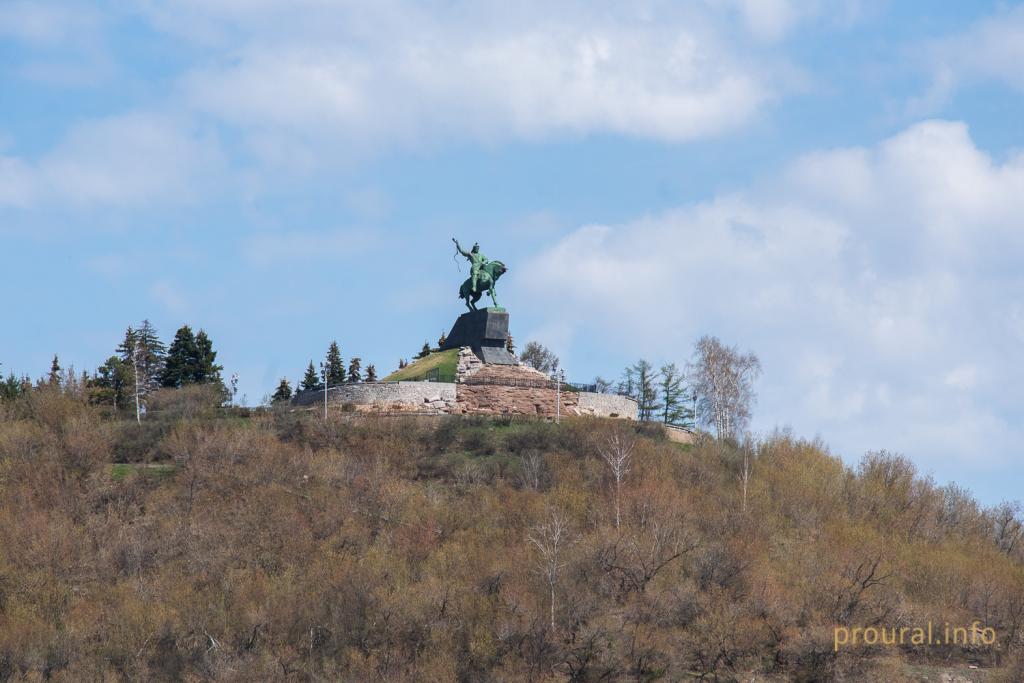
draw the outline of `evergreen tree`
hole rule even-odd
[[[408,366],[408,362],[403,358],[400,358],[398,365],[398,369],[402,369]]]
[[[430,354],[431,352],[428,342],[425,341],[421,350],[415,357],[415,358],[419,359],[424,358]]]
[[[361,358],[355,357],[351,359],[349,366],[347,381],[350,383],[358,383],[362,381],[361,370]]]
[[[273,403],[287,403],[292,397],[292,391],[291,386],[287,378],[282,378],[277,388],[271,398]]]
[[[213,350],[212,341],[204,330],[200,329],[195,335],[188,325],[183,325],[176,333],[164,359],[161,383],[163,387],[176,388],[192,384],[213,384],[219,386],[224,392],[226,401],[230,396],[223,382],[221,374],[223,367],[216,363],[217,352]],[[140,363],[140,382],[142,372]]]
[[[442,332],[438,340],[438,348],[440,349],[444,347],[447,341],[446,336],[443,331]]]
[[[618,393],[624,396],[636,399],[637,398],[636,381],[633,367],[627,367],[624,371],[618,385]]]
[[[327,374],[327,380],[328,386],[336,386],[345,382],[345,367],[341,356],[339,347],[336,341],[332,341],[329,347],[326,358]]]
[[[146,318],[136,332],[136,337],[139,347],[139,362],[140,386],[147,392],[160,387],[160,378],[163,368],[166,347],[160,340],[156,330]]]
[[[168,350],[161,379],[162,386],[170,388],[178,388],[192,383],[198,372],[198,363],[199,351],[194,334],[188,325],[183,325],[177,332]]]
[[[511,354],[515,355],[515,350],[516,348],[511,333],[507,337],[505,347],[507,351]]]
[[[59,387],[61,383],[61,374],[62,370],[56,353],[53,358],[47,380],[47,384],[54,387]]]
[[[632,366],[632,374],[635,379],[635,398],[638,403],[638,420],[651,420],[658,408],[658,392],[655,384],[656,378],[652,364],[642,359]]]
[[[132,364],[132,357],[135,352],[137,340],[137,333],[131,325],[126,330],[124,338],[115,350],[123,363]]]
[[[323,387],[316,369],[312,361],[310,361],[300,385],[303,391],[315,390],[322,389]]]
[[[378,380],[374,364],[368,364],[366,371],[365,381],[369,383],[370,382],[377,382]]]
[[[90,381],[91,389],[90,402],[103,405],[110,404],[116,411],[127,406],[133,396],[134,386],[134,379],[131,366],[115,355],[108,358],[106,362],[98,368],[95,376]]]
[[[684,375],[673,362],[661,367],[658,385],[660,389],[661,399],[660,411],[662,420],[665,424],[679,426],[687,424],[692,417],[692,411],[686,405],[687,397],[684,392]]]
[[[201,328],[195,337],[196,357],[193,365],[194,369],[191,381],[196,384],[218,384],[223,386],[221,372],[224,367],[215,363],[217,352],[213,350],[212,342],[206,332]]]
[[[11,400],[15,399],[23,393],[23,382],[16,377],[13,372],[10,372],[5,380],[0,383],[0,400]]]
[[[534,341],[530,341],[525,346],[523,351],[520,355],[521,362],[547,375],[552,376],[557,372],[559,365],[559,358],[549,349],[543,345]]]
[[[156,330],[148,320],[144,320],[137,330],[131,327],[127,328],[124,338],[116,350],[122,363],[134,370],[137,366],[139,377],[139,392],[142,397],[161,386],[165,360],[166,348],[159,338]],[[133,376],[130,381],[133,386],[135,381]]]

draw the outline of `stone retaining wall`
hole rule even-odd
[[[455,412],[459,414],[502,415],[519,415],[543,417],[555,417],[559,398],[554,389],[539,387],[509,386],[493,384],[458,384]],[[577,397],[573,392],[561,391],[561,415],[577,415]]]
[[[633,399],[615,394],[608,394],[589,392],[578,392],[579,400],[578,405],[581,414],[587,414],[602,417],[612,417],[636,420],[638,413],[638,403]]]
[[[429,412],[450,412],[456,401],[455,383],[407,381],[409,382],[365,383],[342,385],[328,389],[328,403],[333,404],[352,404],[358,409],[397,410],[407,410]],[[298,394],[293,401],[293,405],[310,406],[323,401],[323,391],[309,391]]]
[[[431,414],[448,414],[517,415],[553,418],[558,411],[562,416],[585,415],[636,420],[637,404],[634,400],[617,395],[563,390],[559,392],[553,388],[542,386],[511,386],[500,384],[465,384],[412,381],[408,382],[362,383],[328,388],[328,401],[331,405],[350,404],[358,411],[416,412]],[[293,406],[315,406],[323,401],[323,391],[308,391],[299,393],[293,400]]]

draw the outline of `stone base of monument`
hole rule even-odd
[[[458,318],[447,337],[442,350],[464,347],[470,347],[478,358],[486,364],[503,365],[518,365],[515,356],[506,350],[508,332],[509,314],[502,308],[488,308],[465,313]]]

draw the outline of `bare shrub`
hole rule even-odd
[[[147,416],[151,413],[161,419],[170,421],[214,416],[224,401],[224,394],[221,387],[214,385],[189,385],[179,388],[162,388],[151,393],[147,400]]]

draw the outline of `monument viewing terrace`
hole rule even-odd
[[[636,420],[638,403],[632,398],[612,393],[598,393],[595,386],[567,383],[561,376],[551,377],[521,362],[508,348],[510,315],[506,310],[498,306],[495,291],[497,280],[509,269],[503,262],[486,260],[476,244],[467,252],[455,239],[456,250],[470,261],[471,272],[458,291],[468,310],[457,318],[439,348],[377,382],[348,383],[298,393],[292,401],[296,407],[306,407],[335,405],[351,412],[526,416],[553,419],[563,416],[581,415]],[[476,304],[486,292],[495,306],[479,309]]]

